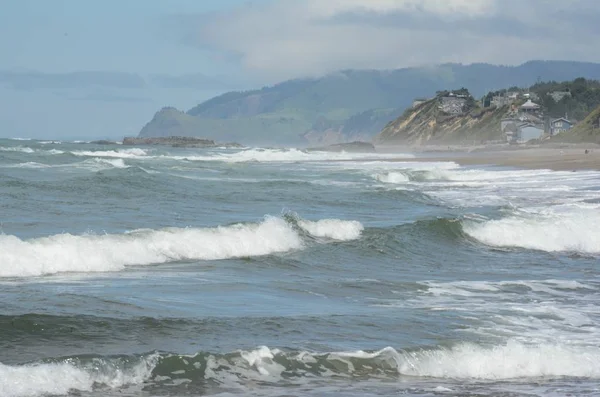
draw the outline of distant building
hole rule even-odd
[[[439,109],[443,112],[447,114],[454,115],[459,115],[464,113],[465,107],[468,100],[463,97],[459,97],[453,95],[440,98],[441,102]]]
[[[571,93],[568,91],[553,91],[555,92],[550,92],[549,94],[553,99],[555,102],[559,102],[561,100],[566,97],[571,97]]]
[[[512,92],[507,92],[506,96],[510,99],[510,100],[515,101],[519,98],[520,94],[519,92],[515,91],[510,91]]]
[[[515,99],[512,99],[507,96],[493,96],[490,102],[490,106],[503,107],[501,106],[511,105],[514,101],[515,103]]]
[[[552,120],[550,124],[550,129],[551,135],[555,135],[569,130],[572,128],[573,124],[574,123],[565,118],[557,118],[559,119]]]
[[[533,113],[540,111],[541,107],[541,106],[531,101],[533,100],[529,99],[522,105],[521,105],[520,109],[525,112],[535,112]]]
[[[544,129],[543,125],[539,124],[532,123],[524,123],[519,126],[516,140],[520,143],[524,143],[532,140],[539,139],[544,135]]]
[[[517,140],[517,136],[519,129],[518,127],[520,123],[519,119],[513,118],[505,118],[501,120],[501,131],[505,134],[507,142],[513,142]]]

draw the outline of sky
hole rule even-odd
[[[0,136],[96,135],[117,136],[136,133],[160,107],[170,105],[186,110],[200,102],[225,91],[258,87],[293,78],[318,76],[343,69],[390,69],[452,62],[467,63],[480,62],[515,65],[534,59],[571,60],[600,62],[597,40],[600,35],[600,9],[596,0],[190,0],[107,0],[94,2],[78,0],[0,0]]]

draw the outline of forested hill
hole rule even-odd
[[[286,144],[303,145],[326,144],[360,139],[365,140],[372,138],[389,122],[399,116],[418,97],[431,97],[438,91],[464,86],[476,97],[483,96],[487,92],[505,87],[516,86],[522,87],[529,86],[539,80],[550,81],[572,80],[580,76],[592,79],[600,79],[600,64],[557,61],[532,61],[519,66],[497,66],[486,64],[474,64],[470,65],[448,64],[433,67],[411,68],[388,71],[358,70],[343,71],[319,78],[293,80],[256,90],[241,92],[230,92],[204,102],[185,112],[170,108],[160,110],[140,132],[141,137],[175,136],[195,136],[223,141],[235,141],[247,144]]]
[[[555,82],[540,83],[533,85],[530,89],[531,92],[535,92],[539,97],[538,103],[543,106],[549,116],[555,118],[568,116],[568,118],[576,121],[580,121],[587,117],[590,112],[600,105],[600,81],[596,80],[592,80],[581,77],[573,81]],[[565,93],[564,97],[561,93]]]

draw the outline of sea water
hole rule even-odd
[[[186,149],[0,139],[0,396],[199,396],[203,395],[302,396],[467,395],[490,396],[526,396],[600,395],[600,173],[593,171],[560,172],[489,167],[462,167],[452,162],[423,162],[409,154],[371,154],[310,152],[294,149]]]

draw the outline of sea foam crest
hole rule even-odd
[[[600,214],[597,209],[585,209],[574,206],[573,210],[564,212],[540,213],[535,213],[522,216],[516,215],[501,219],[487,221],[482,223],[470,221],[463,222],[463,229],[468,235],[485,244],[496,247],[517,247],[552,252],[578,252],[586,254],[600,254]]]
[[[401,184],[405,183],[410,182],[410,178],[406,175],[401,172],[389,172],[387,173],[377,174],[373,177],[377,180],[384,183],[395,184]]]
[[[372,375],[379,376],[384,373],[390,376],[405,375],[418,377],[473,380],[495,380],[549,377],[579,377],[600,378],[600,369],[597,364],[600,357],[600,350],[596,347],[573,347],[566,345],[527,345],[514,341],[508,341],[505,345],[485,346],[464,343],[448,349],[440,347],[407,351],[399,351],[389,347],[374,352],[356,351],[323,353],[299,352],[287,352],[263,346],[254,350],[238,352],[239,356],[235,355],[216,357],[211,355],[207,358],[205,379],[214,379],[224,384],[244,383],[248,380],[278,382],[283,372],[296,376],[325,377],[337,375],[367,377]]]
[[[115,389],[128,385],[139,384],[150,377],[157,360],[158,356],[151,356],[141,360],[137,365],[125,370],[114,363],[108,363],[98,360],[91,366],[79,366],[72,362],[53,363],[11,366],[0,363],[0,395],[4,397],[26,397],[64,395],[70,394],[74,390],[86,392],[92,391],[95,386],[101,385]]]
[[[362,153],[332,152],[314,151],[305,151],[297,149],[271,149],[253,148],[231,153],[218,153],[208,156],[188,156],[184,159],[195,161],[220,161],[233,163],[242,162],[298,162],[339,161],[373,159],[407,158],[412,156],[408,154],[396,154]]]
[[[509,340],[508,344],[488,348],[470,344],[462,344],[451,349],[441,349],[399,353],[395,358],[398,363],[398,372],[405,375],[434,377],[438,378],[479,379],[491,380],[504,379],[548,377],[561,377],[566,376],[600,378],[600,368],[597,364],[600,359],[600,350],[596,348],[573,347],[562,345],[546,345],[530,346]]]
[[[17,146],[13,146],[15,147],[0,147],[0,151],[9,152],[14,152],[29,153],[33,153],[36,151],[35,150],[29,147]]]
[[[76,156],[99,157],[122,158],[139,158],[146,157],[148,153],[144,150],[139,148],[130,148],[126,149],[122,149],[105,151],[75,151],[71,153]]]
[[[357,221],[345,221],[334,219],[322,219],[324,220],[315,221],[299,220],[298,225],[310,234],[316,237],[328,238],[341,241],[346,241],[358,239],[364,229],[363,225]]]
[[[240,257],[268,255],[302,248],[304,244],[302,238],[292,226],[282,218],[268,217],[263,222],[254,224],[240,224],[210,228],[172,228],[157,230],[139,230],[123,234],[85,235],[60,234],[47,237],[23,240],[11,235],[0,235],[0,277],[24,277],[67,272],[97,272],[122,270],[127,266],[155,264],[183,260],[215,260]],[[357,237],[362,226],[358,223],[330,220],[323,223],[306,221],[307,232],[343,241]]]

